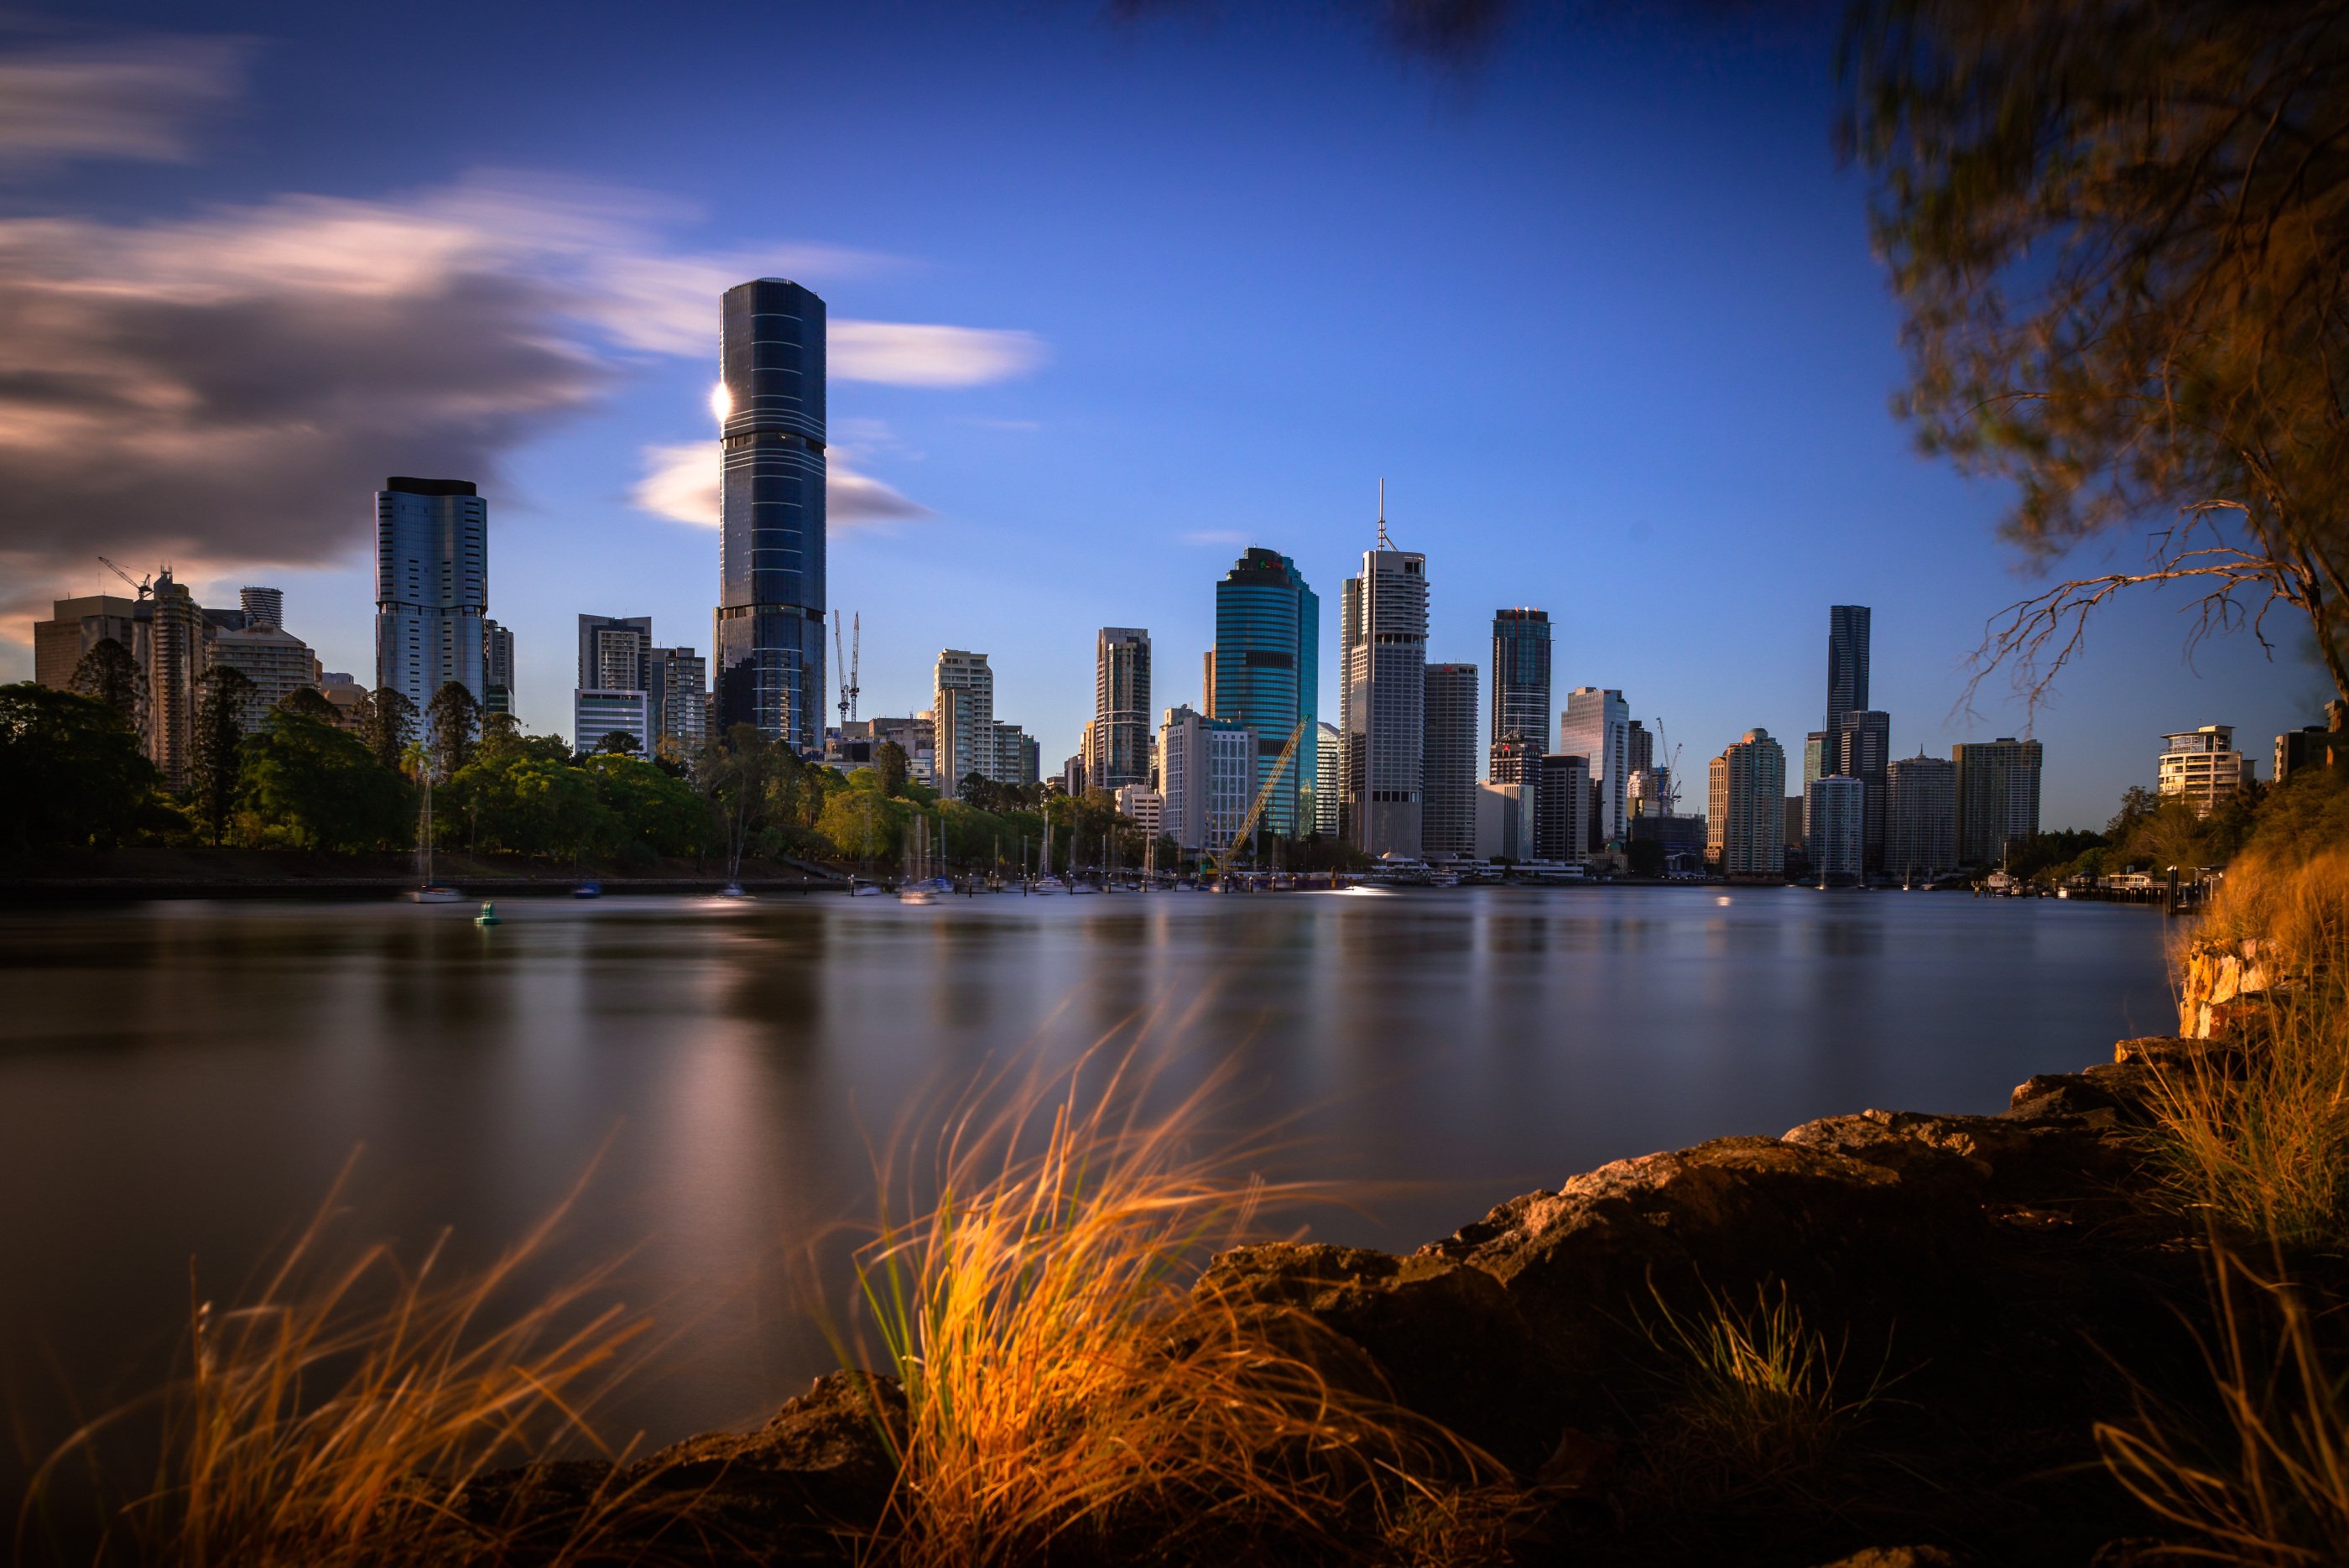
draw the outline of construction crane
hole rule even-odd
[[[1678,764],[1680,747],[1671,747],[1664,767],[1666,785],[1661,796],[1665,815],[1677,815],[1680,794],[1681,776]],[[1657,736],[1656,746],[1661,753],[1668,743],[1663,722],[1660,716],[1655,721]]]
[[[843,646],[841,614],[835,607],[832,615],[835,649],[834,666],[840,694],[837,702],[841,722],[841,732],[844,738],[851,706],[848,691],[847,662]]]
[[[98,554],[98,559],[135,591],[139,599],[143,601],[150,597],[152,592],[151,578],[143,582],[132,578],[129,574],[108,557]]]
[[[859,667],[861,659],[861,611],[852,615],[850,651],[846,693],[848,719],[853,722],[856,719],[861,688],[859,681]]]
[[[849,723],[854,722],[861,688],[858,683],[858,666],[861,656],[861,612],[854,617],[846,650],[843,649],[841,615],[835,607],[833,614],[835,651],[834,667],[840,677],[838,705],[843,736]]]
[[[1218,888],[1226,885],[1230,865],[1240,846],[1251,834],[1270,799],[1274,791],[1293,758],[1307,727],[1313,720],[1307,718],[1299,721],[1286,742],[1270,773],[1263,782],[1254,800],[1216,863]]]

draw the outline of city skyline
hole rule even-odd
[[[911,111],[884,135],[829,82],[757,109],[666,47],[575,59],[564,93],[625,81],[638,114],[626,151],[538,85],[501,77],[490,53],[416,84],[387,60],[354,59],[355,86],[323,95],[303,67],[349,36],[349,19],[249,16],[237,36],[185,34],[143,5],[115,5],[88,50],[177,47],[226,116],[189,111],[159,131],[172,155],[51,158],[15,187],[9,222],[73,214],[60,242],[78,298],[144,289],[192,330],[216,319],[174,283],[167,258],[201,254],[222,312],[380,285],[420,343],[450,340],[434,299],[498,292],[585,313],[586,337],[554,314],[482,323],[459,360],[492,398],[483,435],[415,412],[467,387],[384,394],[384,421],[233,474],[249,505],[193,475],[179,505],[145,505],[112,484],[19,483],[20,499],[87,494],[56,538],[27,512],[9,533],[1,675],[30,675],[29,627],[52,601],[110,590],[94,548],[148,573],[167,561],[206,604],[256,580],[284,585],[327,668],[368,670],[366,490],[394,471],[472,479],[491,504],[495,618],[516,640],[518,714],[537,732],[571,722],[566,627],[580,607],[625,600],[706,652],[717,465],[715,294],[763,271],[802,276],[833,304],[827,604],[864,617],[866,711],[918,710],[940,645],[986,648],[1050,757],[1073,753],[1093,695],[1082,648],[1034,607],[1037,561],[1090,623],[1147,626],[1170,650],[1154,707],[1202,698],[1185,677],[1215,630],[1202,581],[1245,545],[1279,551],[1317,584],[1346,575],[1380,472],[1394,484],[1402,544],[1442,556],[1428,658],[1482,662],[1494,606],[1547,602],[1557,620],[1555,687],[1618,686],[1699,757],[1758,722],[1794,744],[1816,725],[1817,601],[1899,606],[1906,624],[1876,641],[1872,702],[1900,716],[1897,751],[2027,732],[2023,711],[1986,691],[1978,724],[1947,722],[1983,618],[2028,586],[1991,533],[2003,498],[1920,459],[1883,408],[1899,363],[1856,195],[1825,151],[1830,39],[1798,20],[1732,39],[1631,23],[1614,37],[1516,36],[1458,102],[1410,69],[1395,117],[1395,60],[1343,21],[1249,17],[1205,35],[1069,16],[979,19],[944,13],[880,98]],[[2054,743],[2048,820],[2099,825],[2161,733],[2213,722],[2267,737],[2318,719],[2313,673],[2238,638],[2184,660],[2174,598],[2149,596],[2106,616],[2035,732]],[[754,184],[699,167],[707,146],[778,135],[809,140],[833,177]],[[943,126],[967,123],[969,62],[983,58],[1053,107],[979,129],[931,170]],[[1445,318],[1444,343],[1356,347],[1359,319],[1402,276]],[[468,109],[389,143],[356,107],[378,71]],[[1424,203],[1440,217],[1370,262],[1332,244],[1367,202]],[[1112,266],[1071,267],[1076,213],[1106,202],[1123,223]],[[876,23],[837,16],[795,37],[816,58],[856,53]],[[364,403],[376,342],[333,338],[342,409]],[[425,6],[403,45],[434,57],[469,16]],[[1264,109],[1278,100],[1296,129],[1277,165],[1254,172]],[[333,243],[341,224],[377,224],[407,274]],[[1222,463],[1206,489],[1163,435],[1192,430]],[[1159,201],[1209,221],[1174,225],[1130,191],[1133,167],[1165,176]],[[1696,109],[1628,141],[1656,91]],[[1337,711],[1334,649],[1325,635],[1318,711]],[[1368,395],[1393,377],[1421,390],[1391,413]],[[1602,255],[1576,242],[1585,219],[1619,234]],[[1637,591],[1584,591],[1598,563]],[[254,270],[259,254],[301,256],[310,271]],[[1300,200],[1296,159],[1330,173]],[[1215,296],[1169,286],[1210,267]]]

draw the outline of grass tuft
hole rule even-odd
[[[858,1262],[867,1317],[907,1396],[903,1428],[888,1433],[902,1469],[877,1552],[885,1562],[966,1565],[1196,1555],[1207,1543],[1284,1541],[1310,1554],[1470,1563],[1495,1557],[1506,1511],[1483,1489],[1503,1478],[1498,1467],[1369,1391],[1339,1387],[1315,1366],[1313,1325],[1288,1313],[1202,1296],[1191,1289],[1212,1253],[1260,1236],[1267,1210],[1321,1195],[1247,1174],[1250,1148],[1213,1159],[1191,1152],[1218,1084],[1212,1082],[1155,1116],[1130,1056],[1117,1064],[1081,1063],[1059,1086],[1030,1085],[1000,1114],[957,1116],[940,1143],[934,1197],[911,1222],[885,1221]],[[1098,1093],[1079,1087],[1088,1066],[1108,1078]]]

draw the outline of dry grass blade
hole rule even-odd
[[[205,1567],[490,1561],[521,1524],[470,1515],[465,1489],[491,1469],[533,1459],[565,1439],[594,1445],[586,1413],[630,1366],[631,1348],[649,1325],[595,1299],[609,1278],[602,1269],[515,1307],[524,1266],[543,1251],[562,1210],[485,1270],[454,1274],[438,1244],[411,1270],[386,1246],[368,1246],[340,1265],[327,1263],[333,1196],[248,1305],[219,1312],[199,1300],[191,1309],[189,1370],[151,1398],[85,1427],[45,1467],[36,1487],[56,1477],[67,1458],[93,1453],[141,1417],[160,1419],[160,1459],[152,1482],[121,1507],[108,1557]],[[626,1504],[616,1497],[591,1503],[573,1542],[541,1542],[542,1561],[560,1562],[584,1545],[598,1517]]]
[[[2222,1246],[2214,1251],[2220,1314],[2218,1345],[2205,1355],[2224,1418],[2224,1439],[2206,1448],[2189,1438],[2191,1422],[2146,1403],[2133,1425],[2099,1424],[2095,1435],[2106,1465],[2122,1486],[2164,1521],[2191,1535],[2168,1550],[2179,1556],[2267,1566],[2349,1562],[2349,1390],[2320,1341],[2319,1325],[2302,1295],[2276,1269],[2264,1275]]]
[[[992,1117],[969,1109],[941,1139],[934,1198],[912,1223],[885,1223],[859,1262],[870,1321],[908,1397],[904,1429],[890,1433],[903,1467],[878,1554],[896,1563],[982,1564],[1154,1555],[1274,1535],[1323,1546],[1408,1513],[1401,1500],[1433,1498],[1498,1473],[1467,1449],[1359,1387],[1340,1389],[1315,1364],[1311,1326],[1288,1314],[1203,1297],[1191,1288],[1213,1251],[1255,1238],[1266,1209],[1322,1195],[1246,1174],[1261,1147],[1210,1158],[1192,1152],[1218,1080],[1154,1116],[1131,1054],[1114,1064],[1091,1057],[1055,1088],[1032,1083]],[[1088,1066],[1108,1081],[1096,1091],[1080,1086]]]

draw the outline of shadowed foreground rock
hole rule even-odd
[[[2187,1309],[2201,1300],[2199,1255],[2176,1221],[2141,1202],[2137,1134],[2155,1064],[2224,1063],[2222,1046],[2160,1039],[2120,1043],[2111,1064],[2029,1080],[2000,1116],[1869,1111],[1617,1162],[1510,1202],[1409,1256],[1324,1245],[1274,1243],[1216,1258],[1196,1291],[1244,1312],[1310,1319],[1334,1382],[1369,1386],[1485,1449],[1523,1480],[1532,1501],[1513,1556],[1524,1563],[2086,1564],[2150,1522],[2097,1466],[2091,1428],[2132,1408],[2131,1372],[2176,1373],[2182,1388],[2200,1368]],[[596,1492],[643,1507],[647,1543],[726,1561],[847,1561],[885,1506],[893,1469],[882,1431],[904,1407],[887,1379],[827,1376],[754,1434],[698,1437],[622,1471],[559,1465],[492,1478],[479,1489],[478,1518],[574,1518]],[[1793,1303],[1837,1360],[1857,1411],[1835,1448],[1793,1466],[1768,1453],[1741,1460],[1691,1445],[1684,1378],[1661,1325],[1772,1298]]]

